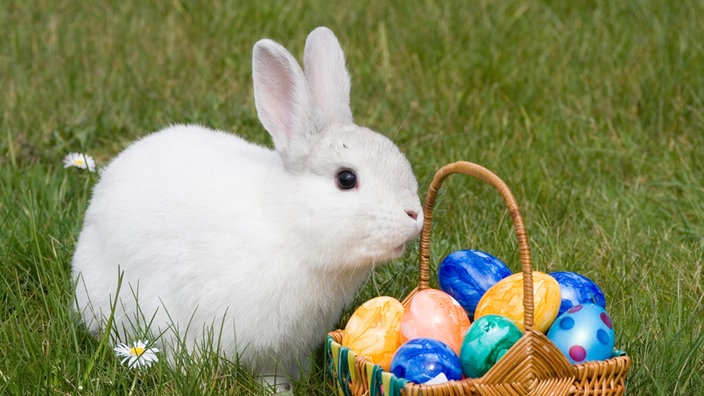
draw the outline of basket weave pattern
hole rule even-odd
[[[572,365],[555,345],[543,334],[533,329],[534,321],[534,309],[531,255],[526,230],[516,201],[506,184],[492,172],[482,166],[468,162],[457,162],[442,167],[436,174],[429,188],[424,205],[424,222],[420,237],[419,274],[418,286],[402,301],[404,307],[418,291],[429,288],[430,235],[433,210],[438,192],[444,181],[449,175],[457,173],[475,177],[495,188],[504,200],[512,219],[518,242],[523,281],[524,335],[482,378],[467,379],[435,385],[419,385],[396,377],[342,346],[342,330],[336,330],[328,334],[326,346],[332,377],[336,384],[340,395],[441,395],[445,396],[456,395],[601,395],[608,396],[624,394],[626,378],[630,367],[630,358],[626,355],[605,360]]]

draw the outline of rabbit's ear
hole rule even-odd
[[[309,154],[314,137],[319,129],[320,121],[316,119],[316,108],[303,73],[298,63],[288,51],[281,45],[269,39],[263,39],[256,43],[253,50],[253,76],[255,103],[259,118],[263,126],[273,138],[275,148],[279,152],[287,167],[292,168],[302,166],[303,158]]]
[[[349,102],[350,98],[350,77],[345,65],[345,57],[337,39],[332,31],[325,27],[318,27],[310,33],[307,39],[304,52],[304,65],[305,75],[315,102],[328,122],[335,120],[344,123],[351,123],[353,120]]]

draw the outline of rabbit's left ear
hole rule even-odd
[[[298,63],[288,51],[279,44],[268,39],[263,39],[256,43],[253,50],[253,76],[255,103],[260,120],[273,139],[275,148],[280,154],[287,168],[294,170],[302,167],[305,158],[310,152],[319,131],[317,116],[318,112],[303,73]]]
[[[304,73],[314,100],[321,112],[327,123],[337,121],[346,124],[352,123],[353,119],[350,107],[350,77],[345,65],[345,57],[337,39],[333,32],[325,27],[318,27],[310,33],[306,41],[304,52]]]

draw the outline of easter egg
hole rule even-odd
[[[474,316],[476,307],[481,297],[489,288],[502,279],[511,275],[511,271],[502,261],[487,253],[477,250],[460,250],[452,253],[445,257],[438,268],[439,287],[458,301],[470,317]]]
[[[593,303],[606,308],[606,301],[604,293],[601,290],[592,280],[580,274],[564,271],[558,272],[551,272],[550,275],[557,280],[560,286],[561,300],[561,305],[558,315],[562,314],[573,306],[586,303]]]
[[[462,379],[462,372],[460,360],[456,353],[447,345],[440,341],[429,338],[417,338],[407,342],[400,347],[392,359],[390,371],[396,376],[410,381],[422,384],[435,379],[442,375],[449,380],[458,380]]]
[[[482,296],[475,312],[474,320],[486,315],[493,314],[504,316],[515,322],[521,330],[524,330],[523,283],[523,273],[516,273],[499,281]],[[557,316],[560,305],[560,290],[558,282],[552,277],[542,272],[533,271],[534,317],[534,329],[545,333]]]
[[[406,303],[401,321],[401,343],[417,338],[432,338],[444,342],[458,355],[464,336],[470,325],[470,320],[462,307],[454,298],[440,290],[434,289],[426,289],[418,292]]]
[[[596,304],[589,303],[573,306],[555,320],[547,335],[550,340],[562,351],[571,363],[576,364],[591,361],[608,359],[613,355],[614,339],[613,325],[604,308]]]
[[[373,363],[378,364],[385,370],[389,370],[391,360],[395,352],[400,345],[400,324],[404,308],[399,301],[391,297],[382,296],[371,299],[358,307],[350,318],[343,332],[342,345],[362,356]]]
[[[486,315],[478,319],[471,325],[465,338],[461,349],[460,358],[464,374],[469,378],[478,378],[484,375],[523,335],[522,331],[519,329],[513,321],[505,317],[497,315]]]

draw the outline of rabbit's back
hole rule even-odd
[[[276,185],[281,172],[279,157],[275,152],[247,143],[234,135],[193,126],[177,126],[148,136],[127,148],[104,171],[94,191],[75,253],[73,271],[78,280],[76,292],[78,305],[92,330],[98,331],[108,316],[117,290],[118,274],[123,273],[120,296],[123,301],[115,310],[115,324],[143,326],[150,322],[163,330],[171,324],[218,324],[226,311],[230,317],[249,323],[248,327],[260,333],[270,326],[260,321],[269,320],[263,308],[285,291],[288,266],[274,264],[288,260],[274,233],[287,231],[270,224],[277,222],[277,204],[267,202],[271,197],[263,186]],[[277,257],[276,250],[281,251],[282,257]]]

